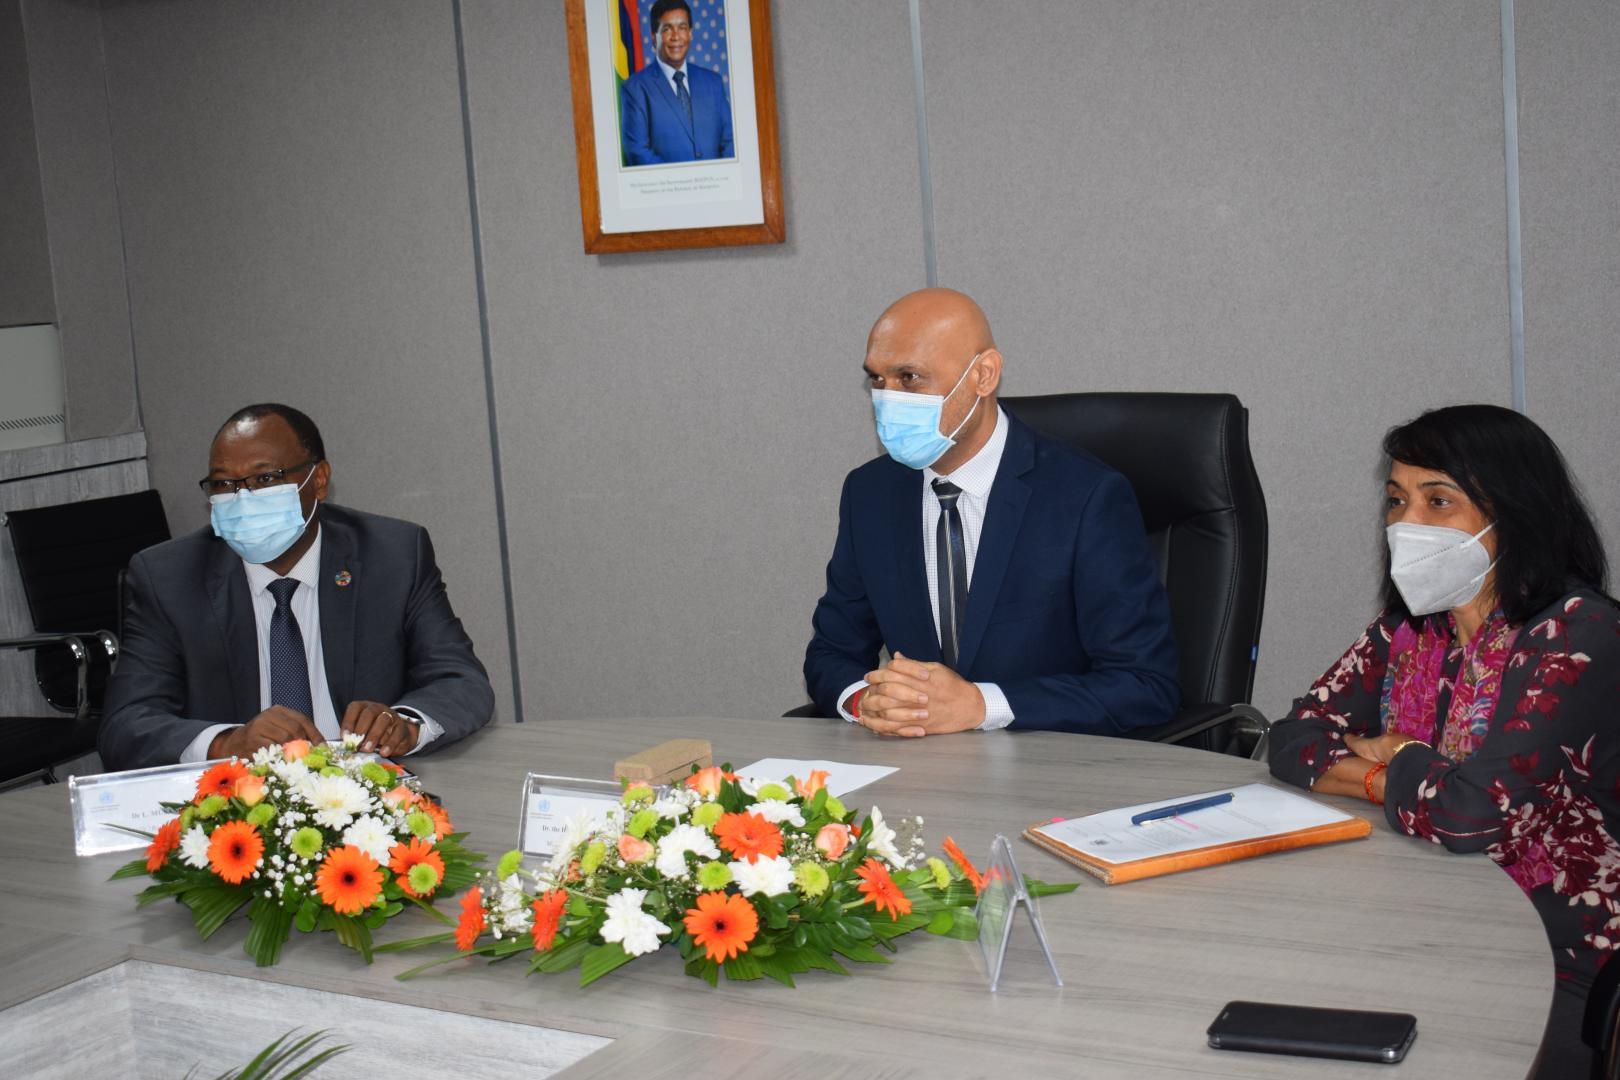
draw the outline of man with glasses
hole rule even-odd
[[[724,82],[716,72],[687,62],[693,34],[691,10],[685,0],[656,0],[650,11],[656,59],[624,82],[620,91],[620,121],[625,164],[632,166],[729,158],[734,157],[731,109]]]
[[[843,485],[837,538],[803,665],[808,688],[823,716],[842,716],[885,736],[925,736],[970,730],[1041,729],[1111,735],[1168,721],[1178,705],[1177,655],[1170,628],[1168,604],[1129,482],[1096,459],[1037,433],[997,405],[1003,362],[982,309],[963,293],[933,287],[900,298],[880,317],[869,336],[865,361],[879,439],[888,453],[851,472]]]
[[[210,448],[209,473],[198,485],[209,501],[211,526],[140,552],[129,563],[121,657],[108,685],[99,751],[109,770],[251,755],[257,748],[294,739],[325,741],[350,731],[362,736],[362,748],[394,757],[453,742],[489,721],[494,697],[486,674],[450,605],[427,532],[417,525],[327,504],[331,470],[317,426],[302,412],[285,405],[265,404],[242,408],[221,427]]]

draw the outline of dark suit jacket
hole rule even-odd
[[[1007,417],[1009,432],[983,524],[965,611],[957,672],[971,681],[998,683],[1016,716],[1012,727],[1109,734],[1167,721],[1178,705],[1177,655],[1169,624],[1168,604],[1146,541],[1138,507],[1127,480],[1095,459],[1038,434],[1015,418]],[[843,485],[837,543],[827,569],[827,589],[817,606],[803,670],[810,694],[824,715],[837,716],[838,694],[876,667],[881,646],[921,661],[940,661],[941,653],[930,604],[921,530],[922,474],[883,456],[851,472]]]
[[[686,63],[688,89],[692,103],[692,117],[690,121],[656,58],[622,84],[620,92],[620,119],[623,150],[629,166],[727,158],[734,157],[731,110],[722,79],[713,71]]]
[[[99,751],[107,768],[117,770],[175,763],[186,746],[208,725],[245,723],[260,711],[258,649],[252,601],[241,559],[206,528],[147,549],[132,558],[127,577],[124,629],[120,658],[108,684]],[[327,504],[320,507],[322,543],[318,598],[326,678],[338,717],[354,699],[416,707],[445,729],[428,750],[452,743],[485,724],[493,712],[493,693],[485,671],[449,603],[427,532],[418,525]],[[348,571],[350,585],[337,586],[338,572]]]

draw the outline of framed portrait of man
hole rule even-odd
[[[585,252],[597,253],[780,242],[785,238],[768,0],[565,0]]]

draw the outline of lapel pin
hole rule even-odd
[[[349,571],[343,570],[336,573],[334,580],[336,586],[340,588],[348,586],[353,579]]]

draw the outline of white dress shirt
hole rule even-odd
[[[319,732],[330,741],[341,738],[340,718],[336,713],[325,671],[319,605],[319,569],[323,538],[318,532],[314,543],[285,576],[300,583],[289,603],[303,642],[313,709],[312,721]],[[260,710],[271,708],[270,624],[277,603],[268,586],[279,578],[267,565],[243,562],[253,606],[258,654]],[[214,724],[203,730],[186,748],[179,759],[183,763],[204,762],[213,739],[222,731],[242,725]],[[415,753],[443,733],[443,729],[417,710],[408,708],[405,713],[422,718],[415,745],[409,753]]]
[[[955,505],[962,519],[970,593],[977,550],[990,495],[1006,444],[1008,425],[1006,415],[998,406],[993,431],[988,441],[975,455],[949,475],[938,473],[931,467],[923,469],[920,524],[922,532],[927,590],[937,634],[940,628],[937,570],[936,532],[942,509],[932,486],[934,479],[943,478],[962,490]],[[984,698],[986,715],[979,730],[998,730],[1012,723],[1014,715],[1004,693],[996,683],[975,683]],[[845,689],[839,696],[840,713],[849,721],[857,719],[843,707],[850,695],[868,683],[862,680]]]

